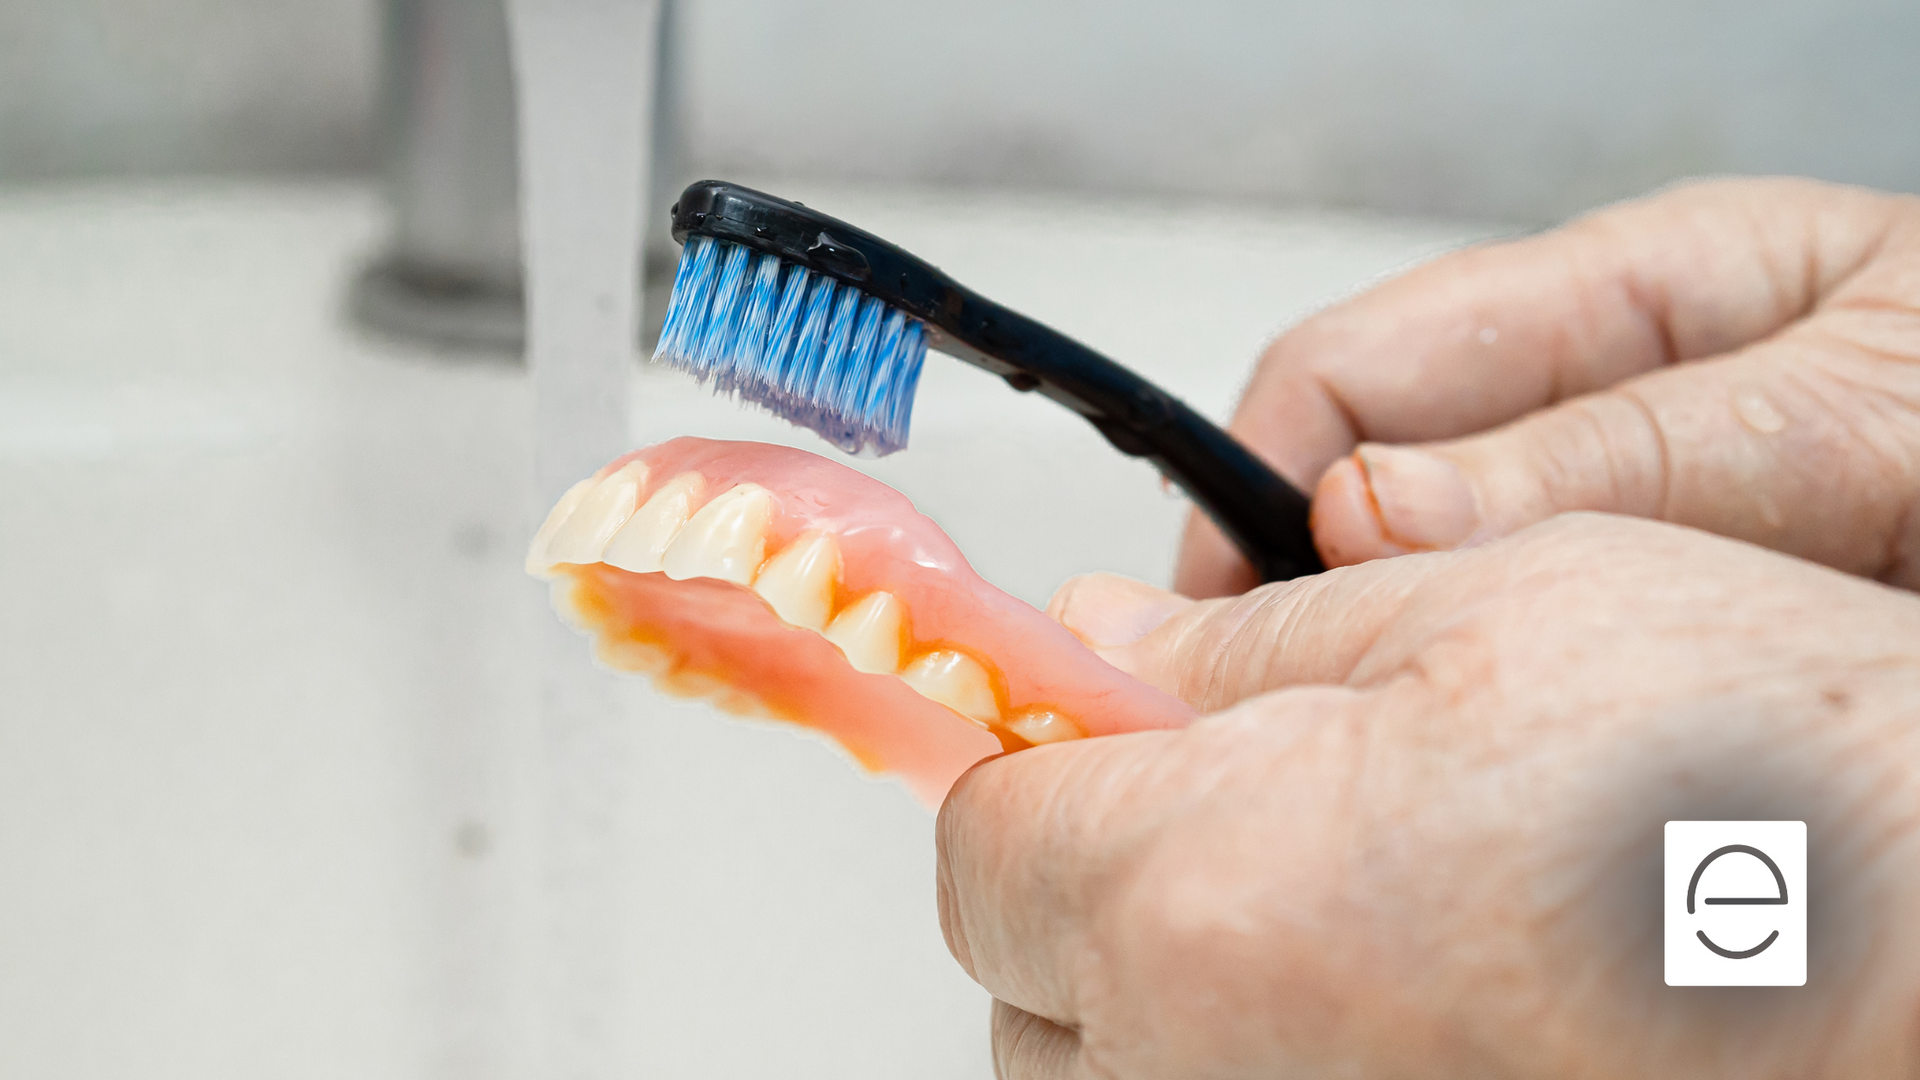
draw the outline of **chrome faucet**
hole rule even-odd
[[[386,0],[378,153],[392,226],[383,251],[358,274],[349,302],[353,318],[374,330],[439,346],[519,356],[522,346],[516,109],[505,0]],[[656,335],[677,251],[665,231],[666,207],[691,178],[683,174],[684,146],[673,61],[674,3],[662,4],[650,191],[635,194],[652,200],[656,227],[644,246],[648,300],[643,338]]]

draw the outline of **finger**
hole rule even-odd
[[[1070,579],[1054,593],[1045,612],[1090,646],[1098,648],[1122,645],[1138,640],[1174,614],[1192,604],[1192,600],[1121,575],[1106,573],[1091,573]]]
[[[1122,789],[1156,770],[1155,759],[1176,733],[1155,731],[1042,746],[985,763],[966,773],[950,792],[937,820],[937,881],[941,924],[951,953],[972,978],[1001,1001],[1065,1026],[1077,1023],[1080,962],[1099,897],[1091,884],[1114,853],[1116,834],[1128,831],[1127,821],[1153,801],[1143,782],[1130,793]]]
[[[1349,713],[1360,695],[1336,688],[1309,687],[1262,699],[1242,712],[1209,718],[1185,730],[1144,732],[1042,746],[977,765],[955,785],[940,813],[936,828],[939,910],[949,949],[971,977],[1007,1006],[1065,1030],[1099,1025],[1115,1006],[1107,979],[1131,944],[1129,908],[1152,883],[1139,877],[1169,823],[1221,794],[1221,762],[1230,758],[1246,765],[1249,753],[1288,761],[1301,736]],[[1313,769],[1276,769],[1243,774],[1281,777],[1297,799],[1309,799]],[[1045,1040],[1021,1054],[1057,1064],[1058,1040]],[[1049,1027],[1024,1026],[1021,1038],[1039,1038]]]
[[[993,1001],[991,1027],[995,1074],[998,1080],[1065,1080],[1078,1076],[1079,1038],[1074,1031],[997,1000]]]
[[[1243,595],[1189,604],[1132,644],[1097,650],[1103,658],[1145,682],[1180,697],[1205,714],[1275,689],[1304,684],[1356,685],[1379,674],[1406,652],[1388,648],[1416,636],[1421,627],[1407,622],[1410,599],[1444,578],[1450,591],[1471,590],[1473,553],[1450,553],[1347,567],[1312,577],[1267,585]],[[1388,641],[1390,628],[1402,632]]]
[[[1662,371],[1574,400],[1485,434],[1416,448],[1365,445],[1326,473],[1316,497],[1316,523],[1323,552],[1334,566],[1406,552],[1473,545],[1569,510],[1598,510],[1668,521],[1742,539],[1862,575],[1896,580],[1909,576],[1911,493],[1920,489],[1920,433],[1914,432],[1920,377],[1913,367],[1855,353],[1827,335],[1793,332],[1729,357]],[[1920,323],[1915,323],[1914,355],[1920,358]]]
[[[1791,179],[1698,184],[1607,209],[1542,236],[1455,252],[1299,324],[1267,349],[1229,429],[1298,485],[1313,488],[1327,468],[1362,442],[1420,442],[1466,435],[1662,366],[1728,351],[1767,336],[1803,315],[1870,255],[1892,211],[1891,200],[1871,192]],[[1193,523],[1174,584],[1189,596],[1217,595],[1246,571],[1210,523]]]

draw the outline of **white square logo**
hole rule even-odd
[[[1805,986],[1807,949],[1806,828],[1802,821],[1668,821],[1665,827],[1664,921],[1665,981],[1668,986]]]

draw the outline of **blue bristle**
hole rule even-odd
[[[908,440],[913,399],[927,350],[927,336],[920,321],[833,279],[727,241],[697,236],[688,238],[675,278],[667,314],[653,360],[689,373],[719,392],[753,403],[816,432],[850,453],[888,454],[904,448]]]

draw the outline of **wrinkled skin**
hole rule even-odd
[[[1234,429],[1297,481],[1317,479],[1315,534],[1337,571],[1201,604],[1109,576],[1070,581],[1050,610],[1117,665],[1212,714],[1191,728],[1044,747],[979,765],[956,786],[939,822],[941,915],[954,955],[995,997],[995,1055],[1002,1077],[1895,1077],[1920,1075],[1920,851],[1920,598],[1867,578],[1913,587],[1920,430],[1920,201],[1788,180],[1699,185],[1600,213],[1551,235],[1456,254],[1302,324],[1268,351]],[[1666,988],[1659,942],[1661,824],[1670,819],[1799,819],[1809,823],[1811,971],[1803,988]],[[1232,594],[1249,584],[1244,567],[1203,523],[1188,530],[1178,582],[1196,595]],[[1446,440],[1413,452],[1377,443]]]
[[[1920,333],[1920,199],[1791,179],[1696,184],[1599,212],[1542,236],[1456,252],[1301,323],[1266,350],[1230,430],[1315,496],[1315,537],[1330,565],[1484,542],[1566,510],[1601,510],[1690,525],[1910,588],[1920,582]],[[1204,517],[1190,521],[1175,588],[1192,597],[1236,594],[1255,583],[1245,565]]]
[[[1141,640],[1103,654],[1211,714],[1191,728],[1042,747],[984,764],[960,780],[939,819],[941,912],[953,954],[995,997],[994,1048],[1003,1078],[1548,1077],[1906,1077],[1920,1065],[1920,839],[1920,597],[1695,531],[1616,517],[1573,514],[1468,552],[1409,555],[1185,607]],[[1667,988],[1663,983],[1659,904],[1662,824],[1669,819],[1808,821],[1813,904],[1809,985],[1790,989]],[[1100,576],[1072,582],[1055,604],[1070,624],[1146,587]]]

